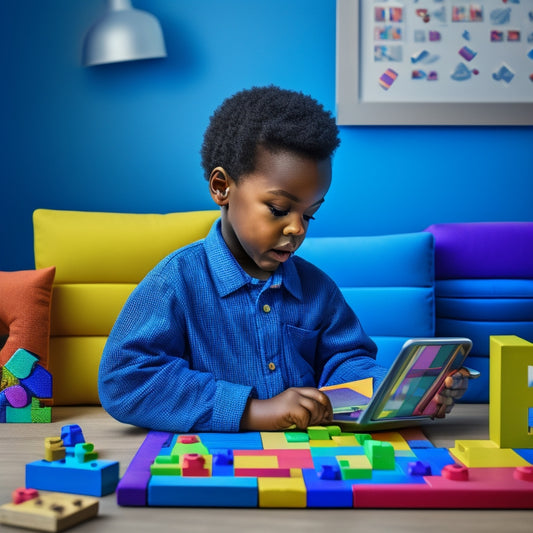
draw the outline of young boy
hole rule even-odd
[[[223,102],[211,118],[201,151],[202,163],[212,199],[221,208],[221,216],[206,238],[176,251],[160,262],[133,291],[111,332],[102,357],[99,375],[99,392],[103,407],[119,421],[153,429],[178,432],[201,431],[277,430],[332,423],[332,410],[328,397],[317,388],[373,376],[375,388],[387,371],[375,363],[376,347],[332,280],[315,267],[294,254],[303,241],[310,223],[324,200],[331,183],[331,157],[339,144],[338,129],[330,113],[309,96],[271,86],[241,91]],[[440,416],[450,409],[454,399],[443,397]]]

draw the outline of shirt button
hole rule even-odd
[[[271,307],[267,304],[266,303],[263,307],[263,311],[266,313],[269,313],[271,311]]]
[[[271,362],[268,364],[268,368],[272,371],[276,369],[276,365],[272,362]]]

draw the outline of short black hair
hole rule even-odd
[[[224,168],[235,181],[255,170],[257,146],[261,146],[272,152],[283,151],[294,152],[317,161],[331,157],[340,143],[338,128],[330,112],[325,110],[321,104],[311,97],[300,92],[284,89],[272,85],[243,90],[224,100],[210,118],[209,124],[205,132],[201,152],[201,161],[204,172],[204,177],[208,180],[213,169],[219,166]]]

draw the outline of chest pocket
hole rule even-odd
[[[309,330],[290,325],[286,325],[287,336],[290,341],[290,345],[292,349],[291,358],[291,363],[297,368],[303,385],[312,386],[316,383],[314,365],[319,332],[316,330]]]

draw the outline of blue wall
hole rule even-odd
[[[244,87],[272,83],[310,93],[331,110],[335,109],[335,0],[133,0],[134,6],[152,12],[162,22],[169,58],[85,68],[80,63],[83,35],[103,11],[104,0],[1,0],[0,5],[1,84],[0,237],[0,271],[34,267],[31,213],[36,208],[141,212],[160,212],[213,208],[200,168],[199,149],[209,116],[222,99]],[[423,127],[342,127],[342,143],[334,163],[334,185],[311,231],[312,235],[397,233],[422,230],[432,222],[491,220],[533,220],[533,128]]]

